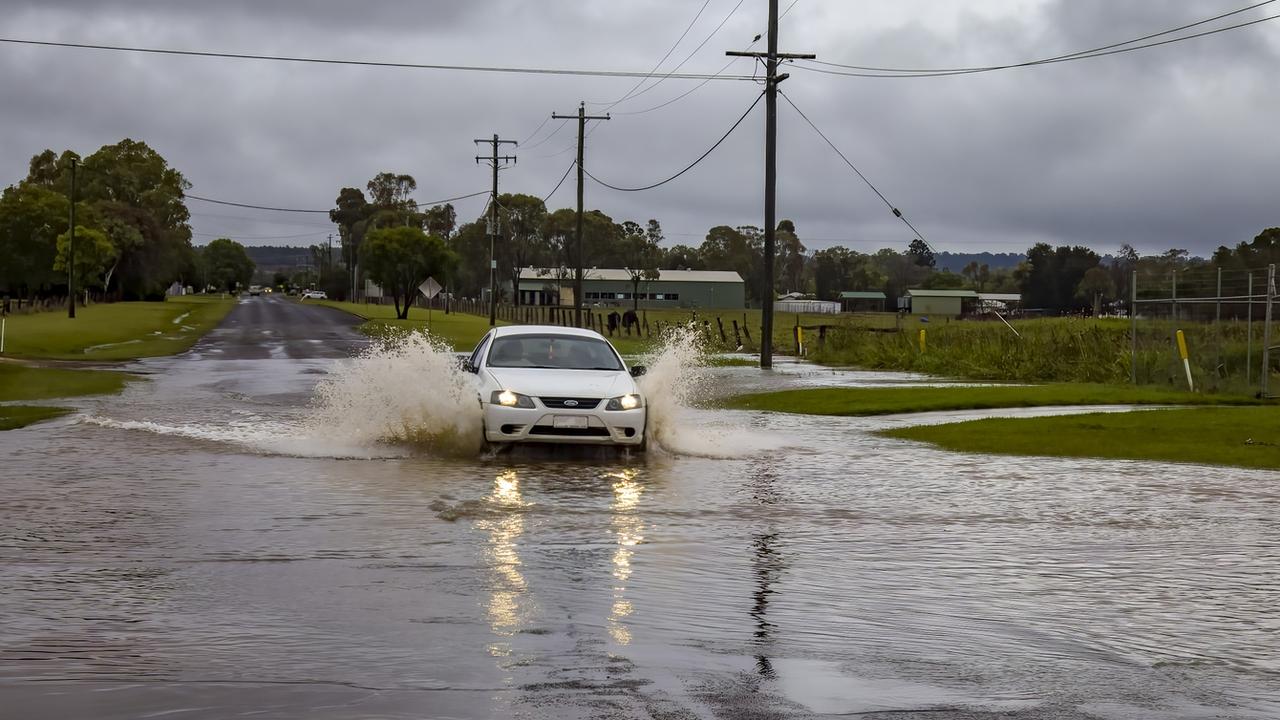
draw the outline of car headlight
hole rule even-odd
[[[643,400],[641,396],[637,394],[629,394],[617,397],[609,400],[605,409],[612,411],[628,410],[643,407]]]
[[[513,392],[509,390],[494,391],[491,395],[491,404],[501,405],[505,407],[534,408],[535,406],[532,399],[528,396]]]

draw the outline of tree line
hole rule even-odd
[[[68,285],[72,165],[76,163],[74,278],[78,289],[93,291],[109,299],[161,299],[172,283],[229,288],[248,283],[254,268],[240,244],[228,239],[217,239],[205,248],[194,247],[184,193],[190,186],[184,176],[144,142],[124,139],[82,158],[70,149],[59,154],[47,149],[30,159],[27,176],[0,194],[0,294],[31,299],[66,296]]]
[[[867,254],[839,245],[809,252],[793,220],[783,220],[778,224],[773,288],[764,287],[763,228],[749,225],[711,227],[700,245],[667,245],[658,219],[617,221],[600,210],[588,210],[583,217],[584,267],[626,269],[637,286],[664,270],[732,270],[744,279],[747,299],[756,305],[781,293],[794,292],[824,300],[836,300],[843,291],[880,291],[889,299],[889,307],[910,288],[959,289],[1022,295],[1023,306],[1055,313],[1085,310],[1100,302],[1125,301],[1132,271],[1159,272],[1210,265],[1259,267],[1280,258],[1276,244],[1280,230],[1267,230],[1252,242],[1221,248],[1208,259],[1193,257],[1184,249],[1143,257],[1127,244],[1117,256],[1103,256],[1086,247],[1034,244],[1015,267],[994,267],[974,259],[957,271],[937,268],[937,257],[929,245],[918,238],[903,249],[886,248]],[[411,175],[383,172],[368,182],[365,189],[341,188],[330,216],[340,229],[344,278],[337,277],[337,268],[327,279],[329,293],[344,297],[355,285],[357,267],[377,282],[374,258],[362,259],[371,232],[392,227],[410,227],[439,241],[447,251],[447,283],[459,296],[478,297],[489,287],[490,205],[475,220],[460,222],[451,203],[424,208],[409,199],[417,184]],[[497,265],[499,299],[519,305],[520,271],[532,267],[550,269],[549,282],[568,281],[577,263],[576,212],[567,208],[551,210],[539,197],[516,193],[497,197],[497,226],[492,248]]]

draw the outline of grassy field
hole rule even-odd
[[[884,436],[930,443],[950,451],[1010,455],[1149,460],[1280,470],[1280,425],[1275,407],[1204,407],[1200,408],[1151,410],[1123,413],[1011,419],[989,419],[942,425],[902,428],[881,432]]]
[[[727,399],[722,405],[729,408],[837,416],[861,416],[953,410],[1056,406],[1129,404],[1142,405],[1258,404],[1263,402],[1242,396],[1205,395],[1158,388],[1067,383],[1032,386],[850,388],[818,388],[790,390],[738,396]]]
[[[0,401],[6,402],[38,400],[115,393],[120,391],[134,376],[119,372],[99,370],[88,370],[34,367],[12,363],[0,363]]]
[[[0,431],[16,429],[38,422],[55,418],[70,413],[70,409],[65,408],[42,406],[0,406]]]
[[[1119,319],[1045,318],[1013,321],[1018,337],[1001,322],[968,320],[923,324],[917,319],[907,319],[900,330],[889,332],[851,326],[831,330],[822,348],[811,342],[810,359],[823,364],[922,372],[950,377],[999,382],[1075,382],[1119,384],[1129,383],[1131,347],[1129,320]],[[1138,384],[1185,388],[1185,377],[1172,340],[1174,329],[1184,329],[1191,352],[1192,371],[1199,390],[1243,394],[1256,390],[1245,385],[1246,339],[1244,322],[1200,323],[1185,320],[1175,327],[1169,320],[1142,320],[1139,325],[1137,362]],[[1261,343],[1261,323],[1254,323],[1253,358],[1256,384]],[[919,348],[919,329],[926,329],[926,349]]]
[[[376,337],[397,331],[428,330],[430,334],[443,340],[459,352],[471,350],[489,329],[488,318],[476,315],[452,312],[447,315],[441,310],[432,310],[428,322],[428,311],[420,308],[411,308],[409,320],[396,320],[394,307],[389,305],[377,305],[324,300],[320,301],[300,301],[328,306],[350,313],[366,320],[360,329],[367,334]]]
[[[171,297],[164,302],[131,302],[96,304],[77,309],[77,318],[69,319],[64,312],[46,312],[8,317],[4,357],[74,360],[121,360],[175,354],[186,350],[221,321],[234,305],[234,300],[208,296]]]

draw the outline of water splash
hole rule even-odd
[[[709,422],[704,418],[694,418],[700,412],[692,408],[698,401],[706,399],[711,383],[711,377],[702,336],[696,326],[690,325],[667,329],[659,347],[644,358],[647,370],[638,382],[648,406],[648,431],[650,445],[672,454],[714,458],[730,458],[753,454],[776,448],[777,442],[721,417]]]
[[[474,455],[481,447],[482,414],[471,377],[460,369],[456,354],[442,341],[419,331],[382,342],[366,350],[319,383],[316,389],[313,414],[307,421],[308,434],[340,438],[347,442],[362,445],[388,444],[409,445],[435,454]]]

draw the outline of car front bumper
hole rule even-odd
[[[506,407],[488,403],[484,404],[484,426],[486,440],[492,443],[545,443],[636,446],[643,442],[646,423],[646,408],[616,411],[603,410],[604,402],[600,402],[600,409],[586,410],[552,409],[540,406],[532,408]],[[573,417],[586,418],[587,428],[556,428],[556,417]]]

